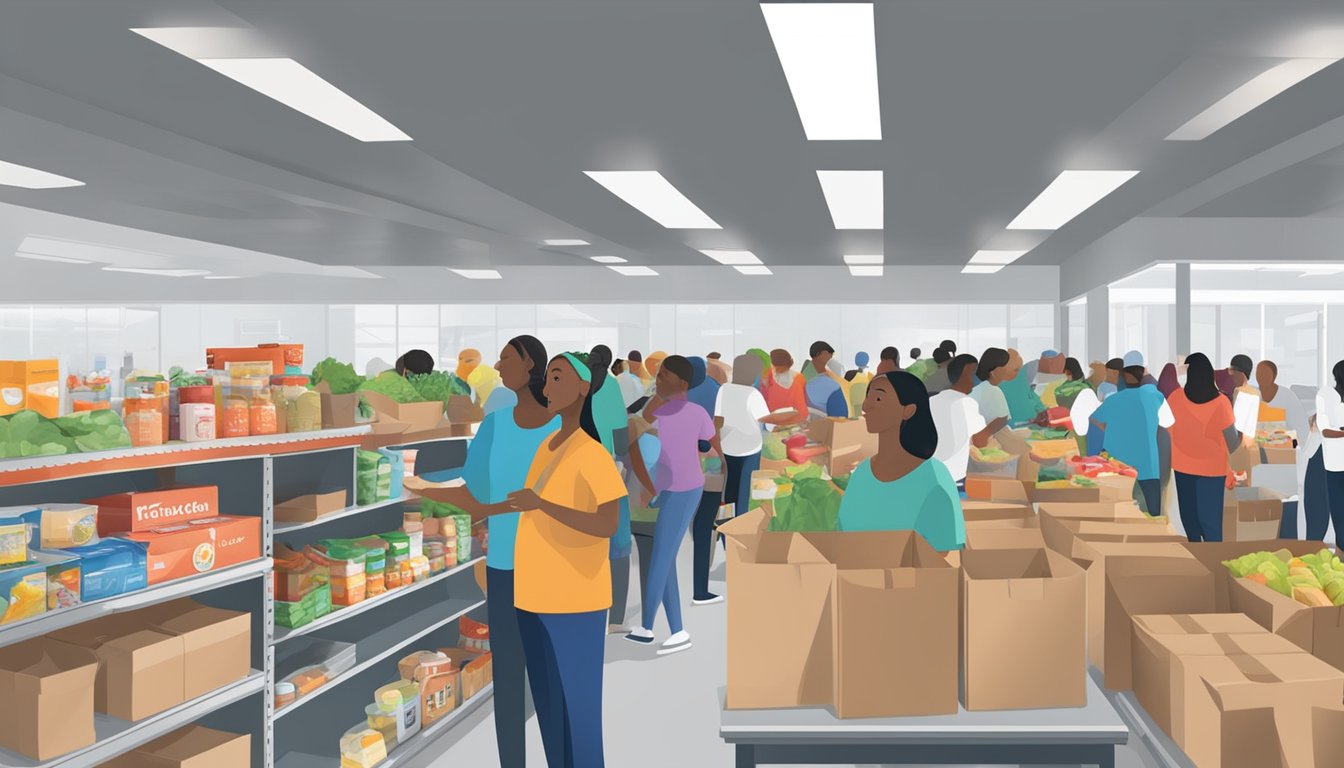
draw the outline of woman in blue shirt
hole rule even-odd
[[[878,448],[874,457],[865,460],[854,470],[843,497],[838,516],[838,524],[841,531],[912,530],[922,535],[938,551],[962,549],[965,542],[964,518],[956,485],[944,463],[933,458],[938,438],[924,384],[914,375],[900,370],[875,376],[869,387],[862,408],[868,432],[878,434]]]
[[[525,765],[525,660],[514,598],[514,546],[520,514],[511,510],[507,496],[524,488],[530,467],[541,443],[559,429],[559,417],[548,410],[543,392],[548,358],[544,345],[536,338],[525,334],[511,339],[501,352],[497,367],[504,387],[516,394],[517,405],[486,414],[470,444],[463,472],[465,485],[453,488],[428,488],[417,491],[427,498],[456,505],[472,515],[473,521],[488,520],[487,580],[487,611],[493,659],[495,724],[501,766]]]

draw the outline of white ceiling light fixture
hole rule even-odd
[[[1196,141],[1204,139],[1297,84],[1339,60],[1338,58],[1297,58],[1283,61],[1256,76],[1198,114],[1165,138],[1170,141]]]
[[[585,174],[631,206],[668,229],[723,229],[720,225],[701,210],[657,171],[586,171]]]
[[[15,257],[31,260],[66,264],[81,265],[87,265],[94,262],[81,259],[43,254],[35,253],[28,253],[20,251],[15,253]]]
[[[83,186],[84,182],[33,168],[4,161],[0,161],[0,185],[19,187],[29,189],[42,189],[63,188]]]
[[[972,257],[969,263],[979,265],[1007,265],[1013,263],[1027,252],[1026,250],[979,250]]]
[[[200,277],[212,274],[207,270],[192,269],[140,268],[107,266],[102,268],[103,271],[165,277]]]
[[[998,272],[1004,267],[1001,265],[983,265],[967,264],[961,271],[962,274],[993,274]]]
[[[562,247],[573,246],[586,246],[591,244],[588,241],[580,239],[566,239],[561,238],[557,239],[547,239],[543,241],[545,245],[550,246]]]
[[[1139,173],[1135,170],[1065,170],[1006,227],[1011,230],[1056,230],[1075,217],[1108,195]]]
[[[502,275],[497,270],[489,269],[461,269],[451,268],[450,270],[459,276],[467,279],[476,280],[495,280],[502,279]]]
[[[639,277],[656,276],[659,274],[654,270],[645,266],[610,266],[608,268],[624,276],[633,277]]]
[[[230,280],[241,279],[241,276],[229,275],[208,275],[203,278],[206,280]]]
[[[817,175],[835,226],[839,230],[877,230],[883,228],[884,217],[883,172],[879,170],[818,170]]]
[[[878,140],[882,139],[873,3],[762,3],[761,8],[808,140]]]
[[[765,276],[774,274],[768,267],[761,265],[753,265],[751,266],[734,266],[735,270],[744,275],[753,276]]]
[[[759,265],[763,262],[750,251],[742,250],[728,250],[702,249],[701,252],[721,265],[732,266]]]
[[[627,260],[623,258],[614,256],[594,256],[590,259],[596,263],[609,265],[610,264],[623,264],[627,262]]]
[[[884,257],[880,254],[867,254],[851,255],[847,254],[842,257],[848,267],[850,274],[857,277],[882,277],[884,273],[883,265]]]

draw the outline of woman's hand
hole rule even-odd
[[[508,495],[507,502],[510,508],[515,511],[530,511],[542,508],[542,501],[535,491],[529,488],[525,488]]]
[[[403,478],[403,487],[415,491],[422,490],[426,488],[433,487],[432,483],[417,475],[408,475]]]

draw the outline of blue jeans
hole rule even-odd
[[[527,671],[549,768],[604,768],[602,725],[602,686],[607,610],[568,614],[538,614],[518,609],[517,614],[527,661]]]
[[[652,630],[659,604],[664,608],[671,633],[675,634],[683,629],[676,568],[677,552],[686,535],[703,492],[702,487],[686,491],[661,491],[656,502],[658,510],[653,539],[653,550],[648,571],[648,580],[644,585],[642,624],[645,629]]]
[[[523,644],[520,633],[518,615],[514,605],[514,570],[487,568],[487,616],[491,631],[494,685],[493,703],[498,750],[501,766],[525,766],[526,670]]]
[[[1192,542],[1221,542],[1223,538],[1223,506],[1226,478],[1190,475],[1179,472],[1174,472],[1180,517],[1188,539]]]

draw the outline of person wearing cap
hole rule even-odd
[[[1148,514],[1154,517],[1162,515],[1161,464],[1159,445],[1159,430],[1171,427],[1176,420],[1167,402],[1155,384],[1144,384],[1145,372],[1140,355],[1137,364],[1124,368],[1126,388],[1108,397],[1091,416],[1091,425],[1104,431],[1101,448],[1114,458],[1134,468],[1137,473],[1137,483]]]
[[[1158,386],[1158,380],[1147,371],[1144,357],[1141,352],[1135,350],[1131,350],[1122,357],[1122,363],[1124,368],[1136,367],[1145,367],[1145,372],[1140,384]],[[1122,370],[1122,374],[1119,378],[1117,385],[1120,389],[1124,389],[1128,385]]]
[[[805,387],[806,383],[801,375],[792,370],[793,359],[786,349],[775,349],[769,353],[771,368],[763,373],[760,382],[760,388],[768,406],[772,413],[790,411],[788,420],[780,426],[805,423],[809,417]]]

